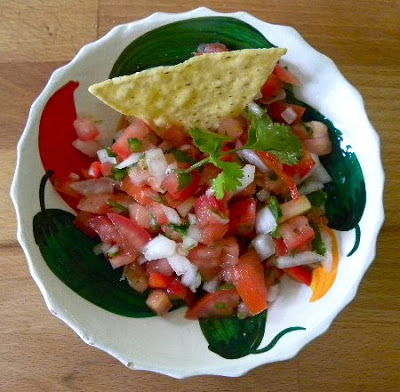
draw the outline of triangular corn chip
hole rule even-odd
[[[273,70],[280,57],[286,53],[286,49],[278,48],[271,49],[249,49],[200,55],[193,57],[182,63],[174,66],[162,66],[142,71],[132,75],[113,78],[89,87],[89,91],[105,103],[121,113],[130,116],[134,116],[142,119],[155,129],[161,129],[171,126],[178,126],[186,130],[195,127],[207,129],[216,129],[224,118],[238,116],[245,108],[260,92],[261,87]]]

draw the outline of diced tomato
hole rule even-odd
[[[149,261],[144,264],[146,269],[146,271],[149,275],[153,272],[157,272],[162,274],[166,276],[171,276],[174,272],[166,258],[162,258],[164,259],[161,259]]]
[[[256,217],[256,207],[257,203],[254,198],[249,198],[247,199],[241,200],[231,203],[229,207],[230,209],[229,233],[238,235],[243,236],[247,236],[253,231],[255,223]]]
[[[306,139],[310,137],[308,132],[307,131],[306,126],[302,123],[296,123],[292,125],[291,126],[292,132],[298,137],[302,140]]]
[[[299,247],[310,241],[314,238],[315,234],[314,230],[309,224],[308,219],[304,216],[297,216],[288,220],[281,225],[279,229],[283,240],[288,249],[291,250],[297,249]]]
[[[136,261],[137,255],[136,253],[127,254],[121,253],[123,254],[118,254],[114,256],[109,258],[110,264],[112,265],[113,269],[116,269],[121,267],[132,263]]]
[[[93,140],[99,135],[99,131],[94,122],[92,118],[88,117],[79,117],[81,118],[77,118],[74,122],[73,125],[76,131],[78,138],[83,141],[88,141]]]
[[[82,231],[88,236],[93,239],[96,235],[96,233],[89,225],[89,221],[96,216],[96,215],[89,212],[82,211],[78,211],[78,213],[73,223],[77,227]]]
[[[112,174],[113,164],[110,162],[105,162],[101,163],[101,174],[106,177],[111,175]]]
[[[188,142],[188,135],[181,129],[177,127],[171,127],[165,129],[162,135],[164,141],[167,141],[176,147],[182,146]]]
[[[82,197],[83,196],[69,186],[76,181],[72,180],[61,180],[57,178],[54,183],[55,189],[58,193],[62,193],[62,194],[74,199],[75,199],[74,205],[75,203],[76,205],[76,200],[81,199]]]
[[[268,100],[274,98],[279,95],[283,88],[283,83],[274,73],[269,76],[267,80],[262,87],[261,90],[262,95],[263,99]]]
[[[267,309],[267,291],[264,276],[264,269],[258,256],[254,249],[250,249],[247,253],[240,257],[237,265],[233,267],[235,272],[234,277],[234,284],[241,298],[252,315],[256,315]]]
[[[221,317],[227,317],[231,316],[238,305],[240,300],[239,296],[236,289],[231,289],[227,290],[223,290],[217,291],[213,293],[208,293],[201,297],[199,301],[195,303],[192,307],[190,307],[186,313],[185,318],[193,320],[196,320],[200,318]]]
[[[312,157],[308,152],[305,152],[302,158],[298,164],[289,166],[290,165],[283,165],[283,169],[285,173],[292,177],[296,176],[297,174],[301,180],[304,177],[315,167],[316,163],[314,159]]]
[[[173,305],[166,292],[162,290],[156,289],[157,290],[152,290],[146,300],[146,305],[156,313],[157,315],[162,316],[168,313],[168,312],[172,307]]]
[[[152,228],[150,211],[145,207],[138,203],[135,202],[131,202],[133,203],[130,203],[128,209],[129,209],[129,213],[130,219],[137,223],[139,226],[145,228],[143,229],[148,229]]]
[[[273,74],[276,75],[282,82],[291,84],[296,86],[300,86],[301,84],[300,82],[295,75],[285,68],[279,64],[278,64],[274,67]]]
[[[220,240],[224,237],[227,232],[229,228],[229,224],[212,224],[204,226],[201,230],[201,243],[208,245],[210,245]]]
[[[268,112],[271,117],[275,122],[279,122],[282,123],[286,121],[281,117],[282,112],[288,108],[290,108],[294,110],[294,111],[297,115],[297,117],[292,123],[300,122],[304,113],[306,109],[304,107],[296,105],[286,103],[282,101],[278,101],[276,102],[270,103]]]
[[[205,185],[209,187],[212,183],[212,180],[216,178],[221,171],[222,170],[212,164],[208,164],[203,167],[201,174],[200,185]]]
[[[188,303],[192,303],[194,296],[193,298],[193,293],[186,287],[182,284],[178,278],[174,278],[170,283],[167,289],[167,293],[171,299],[181,299],[187,302]]]
[[[97,161],[93,161],[95,162],[92,162],[88,170],[88,176],[92,178],[98,178],[101,176],[102,172],[101,168],[102,166],[101,162]]]
[[[237,264],[239,257],[239,245],[235,237],[228,237],[223,239],[217,244],[221,247],[221,249],[220,264],[224,266],[224,267],[229,266],[233,266]]]
[[[229,154],[221,156],[221,160],[227,162],[233,162],[235,159],[235,155],[233,154]],[[226,146],[222,148],[222,151],[223,153],[228,151],[232,149],[232,148]]]
[[[243,120],[240,118],[227,118],[223,120],[222,121],[218,129],[218,132],[226,135],[235,139],[238,139],[243,134],[245,125]]]
[[[98,234],[102,242],[113,243],[121,243],[122,241],[119,233],[115,227],[109,219],[105,216],[96,216],[88,221],[88,226]]]
[[[292,177],[291,177],[284,172],[282,163],[279,158],[272,154],[266,152],[258,151],[257,153],[260,158],[267,166],[269,168],[287,185],[290,191],[292,199],[299,199],[299,193],[295,182]]]
[[[151,204],[155,200],[159,199],[159,194],[153,190],[150,186],[146,185],[140,186],[136,186],[127,175],[122,182],[121,189],[131,196],[134,200],[140,204],[145,206]]]
[[[239,192],[233,195],[232,199],[236,200],[237,199],[243,199],[251,197],[255,194],[256,190],[256,183],[254,180],[252,183],[248,185],[248,186]]]
[[[124,267],[124,274],[127,280],[129,285],[135,290],[140,293],[142,293],[147,290],[148,286],[148,280],[147,275],[142,265],[136,262],[134,262]]]
[[[282,238],[278,239],[273,239],[276,253],[277,256],[284,256],[289,254],[289,250]]]
[[[201,244],[191,250],[190,251],[187,257],[198,269],[201,275],[202,279],[206,281],[211,280],[219,274],[221,261],[220,259],[221,251],[222,251],[221,246],[207,246]]]
[[[188,174],[191,176],[191,181],[188,186],[180,190],[178,177],[177,173],[172,173],[167,176],[163,181],[162,186],[168,193],[170,197],[174,200],[184,201],[193,195],[196,191],[199,185],[200,179],[200,174],[195,170],[194,170]]]
[[[121,193],[114,194],[112,193],[100,193],[98,194],[92,194],[80,200],[77,206],[81,211],[91,212],[91,213],[99,215],[104,215],[112,210],[112,208],[109,204],[110,201],[113,201],[126,207],[132,200],[128,195]]]
[[[303,283],[309,286],[311,285],[312,277],[312,271],[309,267],[303,266],[295,266],[297,267],[293,267],[285,269],[283,271],[294,279],[301,283]]]
[[[200,227],[210,224],[214,224],[221,223],[221,219],[226,219],[229,215],[229,210],[226,203],[225,199],[219,200],[213,195],[204,194],[196,200],[194,208],[196,214],[199,221]],[[214,217],[210,215],[210,211],[214,212],[221,218],[219,219]]]
[[[122,160],[126,159],[132,152],[129,146],[128,140],[131,138],[136,138],[142,141],[145,137],[151,130],[144,121],[137,118],[135,118],[132,123],[128,126],[122,134],[115,142],[111,147],[111,150]]]
[[[122,245],[125,251],[129,253],[133,253],[142,252],[143,247],[151,240],[150,234],[144,229],[128,218],[114,213],[108,213],[107,216],[114,225],[118,231],[122,239]]]
[[[155,271],[149,273],[149,284],[150,288],[158,288],[167,289],[173,279],[169,276],[167,276],[159,272]]]

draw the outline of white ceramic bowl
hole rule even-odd
[[[157,13],[145,19],[116,27],[101,39],[82,48],[70,63],[54,72],[45,88],[32,106],[26,127],[18,147],[18,163],[11,192],[18,218],[18,237],[27,257],[31,274],[38,285],[51,312],[68,324],[85,342],[106,351],[130,368],[148,370],[180,378],[196,375],[211,375],[239,376],[260,365],[292,358],[308,343],[328,329],[333,319],[354,298],[361,279],[375,257],[376,239],[384,219],[382,197],[384,176],[380,158],[379,138],[367,118],[360,94],[346,81],[332,61],[309,46],[295,30],[289,27],[265,23],[244,12],[221,14],[205,8],[200,8],[190,12],[178,14]],[[367,199],[364,213],[359,225],[362,233],[359,249],[350,257],[345,257],[354,244],[354,231],[338,232],[341,259],[337,278],[328,294],[317,302],[309,303],[310,289],[295,283],[289,279],[284,279],[282,294],[269,310],[266,332],[260,347],[265,346],[282,329],[296,325],[304,326],[306,330],[287,334],[271,351],[257,355],[250,355],[234,360],[225,359],[208,350],[206,341],[197,322],[185,320],[183,309],[170,313],[166,318],[127,318],[108,312],[78,296],[59,280],[46,265],[33,238],[32,218],[39,211],[38,192],[40,179],[44,173],[38,150],[38,137],[39,123],[44,106],[52,95],[70,80],[78,80],[81,86],[75,93],[76,107],[79,115],[92,115],[110,125],[115,126],[116,114],[87,93],[87,87],[93,83],[106,79],[116,59],[124,48],[137,37],[157,27],[176,21],[204,16],[230,16],[250,24],[277,46],[289,48],[284,60],[299,77],[304,84],[295,94],[329,118],[343,132],[346,143],[352,145],[364,173]],[[46,202],[49,207],[71,210],[50,185],[46,187]],[[362,145],[358,136],[362,134]]]

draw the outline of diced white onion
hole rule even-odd
[[[72,144],[75,148],[83,153],[88,156],[93,158],[97,156],[97,151],[103,147],[96,141],[95,140],[83,141],[79,139],[77,139],[72,142]]]
[[[143,155],[143,153],[139,152],[136,153],[133,153],[128,157],[117,165],[115,167],[118,169],[122,169],[131,166],[140,160]]]
[[[266,173],[270,172],[270,170],[264,163],[260,158],[255,151],[247,149],[239,151],[238,150],[238,155],[244,160],[257,167],[261,172]]]
[[[263,114],[263,113],[261,109],[255,102],[250,102],[248,105],[248,109],[258,117],[261,118]]]
[[[266,202],[270,199],[271,195],[269,191],[267,189],[263,188],[264,189],[259,190],[256,194],[257,199],[261,202]]]
[[[324,188],[324,184],[322,182],[318,181],[311,180],[307,180],[305,183],[298,188],[300,194],[302,195],[306,195],[313,192],[321,190]]]
[[[310,178],[321,182],[325,184],[331,181],[332,181],[332,179],[328,172],[326,170],[321,163],[317,155],[313,154],[311,154],[316,164],[312,171]]]
[[[118,182],[110,178],[102,177],[103,178],[86,180],[74,182],[73,181],[70,185],[71,188],[80,194],[87,196],[91,194],[112,193],[117,183]]]
[[[100,162],[102,163],[106,163],[117,164],[117,161],[115,157],[113,157],[109,156],[106,150],[107,149],[101,149],[97,151],[97,155]]]
[[[259,234],[266,234],[271,232],[275,230],[277,226],[277,224],[276,220],[269,207],[265,206],[257,212],[256,219],[256,232]]]
[[[311,177],[325,184],[332,181],[332,178],[326,170],[321,164],[314,169]]]
[[[187,251],[186,252],[191,249],[192,249],[198,245],[199,241],[191,237],[187,236],[185,236],[182,243],[183,248]]]
[[[243,173],[243,177],[240,179],[241,185],[236,189],[236,193],[244,189],[254,181],[255,171],[255,166],[250,164],[246,164],[242,169]]]
[[[217,289],[219,282],[220,281],[216,278],[215,278],[211,280],[203,283],[202,288],[206,291],[210,293],[215,292]]]
[[[103,254],[107,253],[111,246],[110,244],[101,242],[101,243],[96,244],[93,249],[94,254],[97,255]]]
[[[291,124],[297,119],[297,114],[295,110],[291,107],[289,106],[284,110],[282,111],[281,116],[284,121],[288,124],[290,125]]]
[[[170,207],[160,204],[163,211],[167,218],[170,224],[171,223],[179,225],[182,223],[180,218],[179,215],[176,210]]]
[[[193,225],[197,223],[197,218],[195,214],[189,213],[188,216],[187,215],[190,224]]]
[[[158,235],[146,244],[143,250],[143,254],[148,261],[165,258],[167,258],[174,255],[176,251],[176,247],[177,245],[174,241],[169,239],[163,235]]]
[[[298,253],[293,256],[281,256],[276,259],[276,266],[281,269],[285,268],[289,268],[302,265],[306,265],[324,261],[325,257],[318,254],[318,253],[310,251]]]
[[[268,302],[271,303],[275,301],[278,298],[280,290],[280,284],[275,284],[269,288],[268,297]]]
[[[186,217],[193,207],[196,199],[194,197],[190,197],[177,206],[176,209],[181,217]]]
[[[107,255],[111,257],[117,253],[118,253],[119,249],[119,246],[118,245],[114,245],[110,247],[107,252]]]
[[[192,264],[186,257],[176,254],[168,258],[168,261],[171,267],[178,276],[182,276],[181,283],[188,287],[194,292],[198,286],[199,287],[201,283],[201,278],[198,272],[197,267]]]
[[[166,159],[162,150],[158,148],[153,149],[145,151],[146,163],[149,171],[151,175],[157,179],[155,180],[162,181],[166,176],[166,172],[168,165]]]
[[[166,171],[166,175],[168,175],[177,170],[177,163],[175,162],[170,164],[167,167]]]
[[[272,237],[268,234],[259,234],[252,242],[253,245],[257,253],[261,259],[261,260],[265,260],[266,259],[274,254],[275,254],[275,248],[274,243]]]

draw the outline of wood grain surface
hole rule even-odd
[[[0,172],[0,240],[2,272],[0,278],[0,391],[219,391],[306,391],[311,392],[400,391],[400,212],[400,4],[399,0],[295,0],[200,1],[124,0],[15,0],[0,0],[0,129],[3,168]],[[189,10],[203,5],[222,12],[244,10],[268,22],[294,26],[314,48],[332,58],[347,78],[363,95],[369,117],[381,138],[382,157],[386,173],[385,203],[386,221],[378,242],[376,259],[364,278],[356,298],[335,320],[328,332],[310,344],[293,360],[261,367],[238,379],[218,377],[197,377],[179,381],[160,375],[127,369],[112,357],[87,345],[69,328],[49,312],[37,287],[30,276],[24,255],[16,240],[16,221],[9,195],[9,190],[16,163],[16,145],[22,133],[31,104],[44,87],[50,75],[55,69],[69,61],[83,45],[104,35],[113,26],[147,16],[156,11],[180,12]]]

